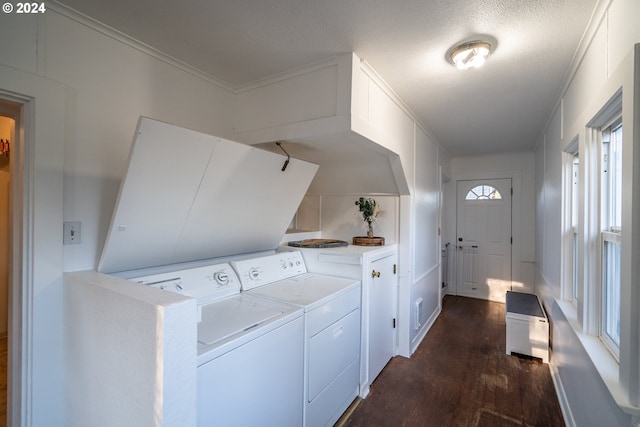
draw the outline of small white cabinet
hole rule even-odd
[[[549,359],[549,322],[537,296],[532,294],[508,291],[506,297],[506,354],[517,353],[534,357],[541,358],[543,362],[548,363]]]
[[[364,338],[369,341],[364,343],[368,354],[364,385],[368,389],[369,385],[379,374],[396,352],[396,335],[395,331],[396,319],[395,253],[387,253],[379,258],[371,259],[363,270],[363,280],[366,284],[368,306],[366,323],[367,327]]]

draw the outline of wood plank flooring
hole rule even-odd
[[[8,340],[6,336],[0,338],[0,427],[4,427],[7,426],[7,379],[8,357]]]
[[[394,357],[371,386],[371,393],[337,423],[342,427],[385,427],[389,426],[422,427],[462,426],[466,427],[565,426],[548,365],[537,359],[505,355],[505,304],[454,296],[445,296],[442,312],[411,359]]]

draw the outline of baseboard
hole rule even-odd
[[[347,423],[350,417],[358,406],[362,401],[362,399],[358,397],[356,397],[356,398],[338,420],[334,426],[335,427],[344,427]]]
[[[553,362],[553,357],[552,357],[548,366],[549,366],[550,371],[555,390],[557,395],[563,416],[566,427],[577,427],[570,408],[568,401],[558,370],[556,366]]]
[[[410,350],[410,354],[413,354],[417,349],[430,329],[441,312],[441,306],[439,306],[437,310],[435,310],[429,318],[420,332],[413,341]]]

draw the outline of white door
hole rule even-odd
[[[390,255],[371,262],[371,278],[369,292],[369,299],[370,303],[369,312],[369,369],[368,374],[370,384],[374,380],[393,356],[395,347],[395,293],[396,289],[394,285],[394,256]]]
[[[512,241],[511,218],[511,179],[457,181],[457,230],[456,253],[456,295],[468,296],[495,301],[505,302],[506,291],[511,289],[511,247]]]

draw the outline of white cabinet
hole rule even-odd
[[[364,314],[368,317],[368,330],[364,337],[368,337],[368,362],[366,383],[367,387],[379,374],[395,353],[396,296],[395,275],[394,270],[396,261],[394,252],[370,261],[369,268],[364,269],[364,275],[370,276],[363,281],[368,282],[366,286],[368,293],[367,299],[368,303],[368,313]]]
[[[364,398],[369,392],[370,385],[388,362],[397,352],[396,320],[397,316],[397,277],[396,273],[397,253],[397,246],[395,244],[381,247],[373,247],[353,246],[334,248],[294,248],[302,252],[309,272],[345,277],[360,280],[362,284],[361,335],[360,394]]]

